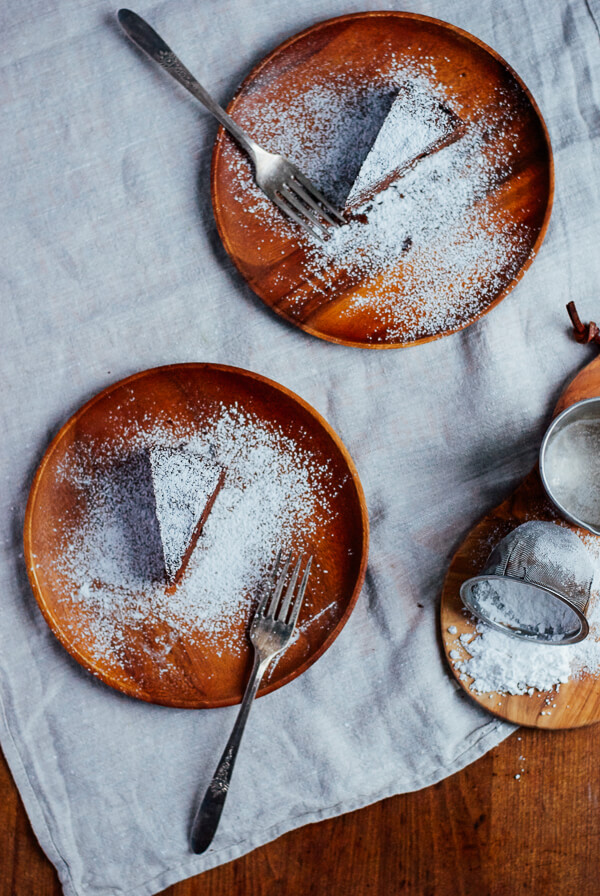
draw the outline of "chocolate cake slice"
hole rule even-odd
[[[210,453],[201,454],[184,446],[176,447],[159,447],[150,448],[149,453],[157,517],[164,558],[166,576],[170,585],[176,585],[183,575],[225,477],[225,470],[211,458]]]
[[[351,212],[356,211],[424,157],[443,148],[458,139],[465,132],[465,126],[459,117],[433,94],[418,83],[408,82],[401,86],[346,198],[345,210]]]

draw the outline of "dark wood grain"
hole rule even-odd
[[[251,610],[228,621],[227,628],[214,634],[192,626],[170,627],[163,618],[146,612],[141,620],[123,624],[119,651],[96,650],[87,604],[70,596],[82,585],[75,572],[64,573],[57,562],[72,530],[89,515],[90,492],[73,486],[60,472],[68,457],[85,457],[93,477],[103,477],[114,465],[114,445],[127,459],[138,427],[166,421],[175,439],[183,439],[207,426],[208,440],[216,408],[239,408],[271,432],[281,434],[290,452],[304,452],[313,459],[308,480],[312,498],[310,524],[299,529],[294,550],[315,557],[294,641],[267,674],[258,696],[290,682],[318,659],[338,635],[352,612],[364,579],[368,550],[368,517],[364,496],[355,466],[338,436],[316,411],[289,390],[257,374],[222,365],[181,364],[144,371],[109,387],[81,408],[60,430],[45,454],[32,485],[25,518],[25,555],[32,588],[47,622],[66,649],[86,668],[114,688],[146,701],[189,708],[224,706],[241,701],[252,660],[247,632]],[[167,636],[173,649],[157,658],[151,647]],[[144,593],[135,596],[144,607]]]
[[[500,717],[519,724],[547,728],[563,728],[587,725],[600,721],[600,680],[597,675],[587,674],[561,685],[559,693],[553,694],[551,713],[545,702],[547,693],[537,691],[532,695],[513,696],[497,694],[478,694],[469,689],[472,679],[461,680],[450,658],[450,651],[457,648],[456,637],[462,633],[474,634],[476,624],[464,614],[460,594],[460,587],[465,580],[481,571],[492,548],[509,532],[525,521],[533,519],[557,521],[586,538],[589,543],[600,539],[561,518],[544,491],[537,465],[511,495],[476,525],[461,545],[452,560],[444,584],[440,612],[441,633],[447,660],[459,683],[470,697],[486,709]],[[574,403],[583,399],[600,396],[600,356],[583,368],[561,394],[555,410],[555,416]],[[453,625],[457,630],[457,635],[450,634],[449,629]]]
[[[295,102],[318,84],[350,83],[359,94],[365,85],[377,84],[387,61],[400,58],[417,65],[424,59],[435,60],[436,77],[444,93],[455,101],[465,124],[478,122],[490,108],[511,107],[505,127],[490,137],[494,152],[489,154],[489,164],[495,173],[494,184],[477,203],[489,210],[486,239],[498,233],[522,233],[518,257],[497,271],[483,270],[474,275],[473,295],[479,296],[476,308],[466,303],[454,323],[423,324],[422,299],[413,293],[414,270],[433,268],[447,280],[444,256],[449,247],[441,244],[431,256],[421,249],[391,258],[383,270],[364,276],[333,263],[327,269],[328,290],[318,288],[319,279],[307,263],[311,242],[298,227],[281,229],[280,224],[256,212],[256,200],[240,192],[239,171],[245,157],[222,128],[215,144],[212,173],[213,206],[219,233],[234,264],[258,296],[281,317],[312,334],[336,343],[372,348],[394,348],[426,342],[468,325],[495,306],[514,286],[533,259],[545,235],[551,211],[554,180],[552,153],[546,126],[530,92],[509,65],[490,48],[463,30],[434,19],[403,12],[374,12],[345,16],[315,25],[278,47],[249,74],[227,109],[252,132],[252,123],[264,120],[264,110],[293,108]],[[380,290],[384,281],[406,311],[391,323],[388,310],[364,299]],[[268,138],[271,148],[277,150],[277,123]]]
[[[597,896],[600,873],[600,772],[596,758],[600,753],[600,725],[587,728],[556,732],[522,729],[471,766],[428,789],[382,801],[362,810],[294,831],[236,861],[166,889],[163,896],[322,896],[521,896]],[[6,765],[0,757],[0,896],[61,896],[56,873],[37,844]]]

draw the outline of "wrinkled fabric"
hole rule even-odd
[[[436,782],[475,760],[514,730],[476,707],[454,684],[442,658],[437,626],[440,589],[449,560],[471,526],[513,488],[532,466],[554,403],[565,383],[594,353],[572,341],[564,306],[573,297],[584,319],[597,315],[600,139],[600,1],[565,0],[540,6],[538,0],[425,0],[401,6],[462,26],[501,53],[531,88],[550,130],[556,165],[556,201],[548,234],[536,260],[514,291],[495,310],[461,333],[410,350],[374,352],[328,344],[284,323],[258,300],[236,272],[219,241],[211,210],[208,170],[217,123],[155,66],[133,50],[118,29],[111,3],[27,0],[0,11],[3,40],[0,86],[0,243],[2,248],[0,570],[0,741],[37,836],[69,896],[152,894],[181,879],[241,855],[290,829]],[[371,552],[366,584],[350,620],[327,654],[294,682],[257,702],[250,719],[222,822],[210,853],[195,857],[188,850],[188,832],[195,804],[209,780],[238,710],[186,711],[144,704],[110,689],[78,666],[49,632],[27,583],[22,550],[22,525],[28,488],[49,440],[77,407],[108,384],[143,368],[184,361],[211,361],[249,368],[280,382],[312,404],[340,434],[358,466],[371,515]],[[283,0],[153,3],[141,0],[138,8],[224,104],[256,61],[289,35],[332,15],[381,7],[379,0]]]

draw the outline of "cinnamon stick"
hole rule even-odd
[[[600,329],[594,321],[584,325],[579,317],[574,301],[570,301],[566,307],[572,323],[574,331],[574,336],[577,342],[584,344],[593,342],[600,345]]]

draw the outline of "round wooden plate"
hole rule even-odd
[[[513,696],[495,693],[478,694],[469,689],[473,679],[461,680],[450,656],[450,650],[460,650],[464,657],[468,655],[459,643],[459,636],[464,633],[473,634],[476,624],[464,613],[459,591],[463,581],[481,571],[488,555],[499,540],[523,522],[533,519],[557,521],[579,534],[589,546],[600,552],[600,538],[574,526],[561,518],[547,497],[542,485],[537,466],[510,497],[488,514],[469,534],[452,559],[443,588],[440,614],[442,639],[447,660],[456,679],[470,697],[487,710],[508,721],[522,725],[544,728],[567,728],[583,726],[600,721],[600,677],[588,674],[560,685],[560,691],[544,692],[534,691],[533,695]],[[585,398],[600,396],[600,356],[586,366],[565,389],[555,409],[555,416],[567,407]],[[456,626],[456,635],[449,632],[450,626]]]
[[[256,595],[248,594],[238,617],[226,618],[217,633],[206,632],[200,623],[175,624],[168,611],[162,618],[145,605],[148,592],[134,595],[140,606],[134,616],[87,606],[76,562],[65,567],[64,559],[73,543],[85,542],[85,528],[110,477],[155,441],[164,427],[176,442],[203,430],[209,433],[217,418],[231,411],[275,437],[286,463],[300,464],[300,476],[307,476],[311,518],[293,534],[295,552],[315,555],[295,640],[270,669],[259,694],[270,692],[300,675],[330,646],[350,616],[364,580],[368,548],[368,518],[363,492],[354,464],[338,436],[316,411],[289,390],[252,372],[211,364],[183,364],[147,370],[111,386],[83,406],[62,428],[47,450],[32,485],[25,520],[25,555],[33,592],[50,627],[72,656],[106,683],[124,693],[151,702],[180,707],[216,707],[240,702],[251,664],[247,627]],[[135,541],[130,519],[123,531]],[[148,526],[148,518],[140,511],[139,526]],[[233,542],[228,563],[240,548]]]
[[[554,181],[552,151],[546,127],[531,94],[509,65],[491,49],[465,31],[431,18],[397,11],[354,14],[319,23],[279,46],[249,74],[227,109],[265,148],[286,153],[333,201],[349,164],[345,147],[364,143],[365,109],[416,78],[434,80],[434,90],[465,124],[468,134],[477,129],[485,146],[476,161],[469,156],[449,186],[463,183],[465,172],[486,160],[489,182],[458,221],[442,220],[436,200],[422,202],[432,240],[410,234],[369,273],[361,272],[346,256],[335,262],[314,262],[315,245],[300,227],[287,221],[254,184],[248,160],[221,128],[215,143],[212,172],[212,199],[219,234],[234,264],[258,296],[278,314],[309,333],[336,343],[371,348],[395,348],[429,341],[468,326],[502,300],[529,266],[545,235],[551,211]],[[456,254],[475,246],[503,245],[507,239],[507,249],[465,261],[456,264]]]

